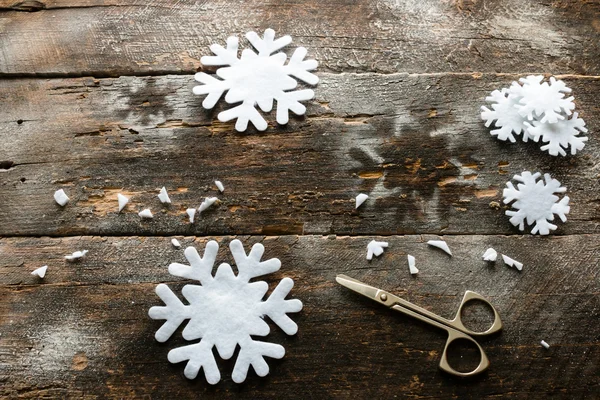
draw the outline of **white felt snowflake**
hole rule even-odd
[[[538,75],[519,79],[523,86],[515,85],[511,85],[511,94],[515,95],[519,97],[519,104],[515,106],[520,114],[530,120],[538,119],[543,123],[547,122],[552,124],[565,118],[563,114],[570,115],[575,106],[573,102],[574,97],[565,98],[565,93],[570,93],[571,91],[562,80],[557,80],[553,77],[549,78],[549,82],[543,82],[544,76]]]
[[[208,384],[216,384],[221,378],[212,349],[214,345],[222,359],[232,358],[237,345],[241,347],[231,377],[236,383],[244,382],[251,364],[258,376],[266,376],[270,368],[263,357],[283,358],[285,351],[281,345],[254,340],[251,336],[267,336],[271,329],[262,317],[267,316],[287,334],[292,335],[297,332],[297,324],[286,315],[302,310],[302,303],[298,299],[284,300],[294,285],[291,278],[283,278],[267,299],[263,301],[269,285],[263,281],[250,282],[250,279],[278,271],[282,263],[276,258],[260,261],[265,249],[262,244],[255,244],[247,256],[240,240],[233,240],[230,244],[230,249],[238,270],[237,277],[228,263],[221,263],[213,277],[212,272],[219,246],[215,241],[208,242],[202,259],[194,247],[188,247],[184,253],[190,265],[174,263],[169,266],[169,274],[199,281],[201,285],[184,285],[182,294],[189,304],[183,303],[166,284],[158,284],[156,292],[166,305],[151,307],[148,315],[153,319],[167,320],[155,334],[157,342],[165,342],[185,320],[189,320],[182,333],[184,339],[190,341],[201,339],[197,343],[173,349],[168,354],[168,360],[172,363],[187,361],[184,373],[187,378],[194,379],[202,367]]]
[[[205,109],[212,109],[226,90],[225,101],[230,104],[242,102],[241,104],[219,113],[218,119],[223,122],[237,119],[235,127],[239,131],[245,131],[250,120],[259,131],[267,129],[267,123],[256,108],[257,104],[263,112],[270,112],[273,107],[273,102],[277,101],[276,119],[279,124],[287,124],[290,110],[298,115],[303,115],[307,108],[299,102],[309,100],[315,96],[312,89],[294,90],[298,83],[294,77],[314,86],[319,80],[317,76],[309,72],[317,68],[318,64],[316,60],[304,60],[307,50],[303,47],[297,47],[286,65],[287,56],[279,50],[292,42],[292,38],[286,35],[275,40],[275,32],[271,29],[266,29],[262,39],[254,32],[247,33],[246,37],[256,50],[244,49],[238,59],[238,38],[229,36],[226,49],[215,43],[209,48],[216,56],[202,56],[201,61],[204,66],[224,66],[215,72],[221,80],[202,72],[195,75],[195,79],[203,84],[193,88],[193,93],[199,95],[207,95],[202,104]]]
[[[587,131],[584,120],[578,117],[578,113],[576,111],[571,118],[562,120],[552,124],[548,123],[543,123],[539,121],[532,121],[530,124],[526,122],[528,132],[536,143],[541,138],[542,142],[547,143],[540,148],[555,156],[559,154],[563,156],[567,154],[565,150],[570,146],[570,151],[571,155],[575,155],[577,151],[582,150],[589,137],[583,136],[578,136],[581,132],[586,133]]]
[[[490,127],[493,123],[497,129],[493,129],[489,132],[494,136],[497,136],[498,139],[504,141],[508,140],[514,143],[516,140],[513,134],[517,135],[524,134],[523,141],[527,142],[529,137],[525,123],[528,119],[521,115],[515,106],[519,104],[520,97],[514,95],[505,87],[500,90],[495,90],[484,100],[491,102],[492,111],[483,105],[481,108],[481,117],[485,122],[485,126]]]
[[[517,211],[507,210],[506,215],[511,216],[510,221],[514,226],[518,226],[522,232],[526,221],[527,225],[533,225],[531,233],[545,235],[549,234],[550,230],[555,230],[557,226],[550,223],[554,218],[554,214],[558,215],[563,222],[567,221],[566,214],[570,212],[569,201],[569,197],[565,196],[559,201],[559,197],[554,194],[566,192],[566,188],[560,186],[560,182],[552,177],[548,174],[544,174],[544,180],[538,180],[541,176],[540,172],[532,174],[528,171],[524,171],[521,175],[516,175],[512,178],[521,183],[517,184],[517,189],[513,186],[512,182],[507,182],[507,188],[503,190],[504,203],[508,204],[514,201],[512,205]]]

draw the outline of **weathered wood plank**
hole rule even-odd
[[[240,237],[247,247],[260,240],[266,247],[265,258],[279,257],[283,268],[267,280],[273,285],[284,276],[291,276],[296,283],[291,296],[302,300],[306,308],[294,318],[300,326],[299,335],[289,338],[274,329],[268,339],[285,345],[287,353],[283,361],[271,362],[271,376],[262,380],[251,373],[245,385],[237,386],[229,379],[233,361],[219,363],[224,380],[213,388],[200,379],[189,382],[182,376],[183,365],[169,365],[165,357],[170,348],[183,344],[182,339],[172,339],[163,346],[154,341],[153,333],[161,324],[146,317],[148,308],[161,302],[154,293],[155,283],[167,281],[173,288],[181,288],[180,279],[169,276],[166,267],[171,261],[185,262],[182,250],[173,249],[167,237],[0,238],[0,375],[1,397],[37,398],[41,397],[138,398],[208,397],[213,398],[390,398],[400,393],[407,398],[480,398],[506,395],[518,399],[558,396],[573,399],[591,398],[599,392],[600,319],[600,237],[594,234],[544,238],[470,235],[443,237],[453,250],[454,258],[425,245],[430,236],[386,237],[391,246],[381,257],[369,262],[364,259],[368,238],[306,236]],[[334,284],[334,277],[341,272],[389,290],[442,315],[452,316],[466,288],[484,294],[498,308],[505,326],[502,334],[481,343],[493,363],[488,373],[465,384],[441,373],[437,366],[445,338],[427,326],[391,312]],[[525,263],[522,273],[501,264],[487,265],[480,258],[484,250],[491,246]],[[76,263],[65,263],[61,256],[83,248],[91,250],[86,258]],[[218,237],[221,247],[217,262],[232,262],[226,246],[232,237]],[[406,265],[406,253],[415,255],[421,274],[411,278]],[[202,251],[208,238],[180,237],[183,246],[193,245]],[[42,264],[49,264],[47,278],[42,282],[28,274]],[[472,309],[465,315],[469,321],[488,316]],[[552,344],[548,351],[539,346],[541,338]]]
[[[12,105],[0,115],[0,184],[0,235],[159,234],[301,234],[516,233],[501,209],[493,205],[501,200],[502,188],[511,175],[527,170],[550,172],[568,188],[573,207],[566,224],[560,224],[558,234],[597,232],[600,213],[600,200],[597,188],[600,153],[594,134],[599,129],[600,79],[565,77],[576,97],[577,107],[591,130],[589,143],[578,156],[565,158],[550,157],[535,144],[506,144],[491,137],[478,115],[486,94],[508,83],[517,76],[369,74],[322,74],[316,101],[309,105],[306,117],[293,119],[287,127],[270,126],[266,133],[235,133],[232,124],[218,123],[215,112],[203,110],[200,98],[191,94],[193,79],[179,76],[107,79],[6,80],[0,82],[2,103]],[[186,207],[196,207],[208,195],[221,197],[221,205],[205,212],[196,224],[187,224]],[[54,203],[51,194],[63,187],[73,199],[63,210]],[[116,197],[118,191],[134,196],[126,211],[118,215]],[[174,204],[164,208],[155,196],[163,185],[169,189]],[[141,222],[136,212],[148,206],[158,215],[151,222]],[[354,210],[354,198],[360,191],[373,196],[359,211]],[[216,178],[223,181],[227,190],[220,196],[212,183]]]
[[[286,2],[274,1],[161,1],[111,0],[37,1],[0,0],[0,10],[42,10],[34,13],[7,11],[0,14],[0,75],[77,76],[93,75],[98,77],[128,75],[178,73],[194,73],[200,66],[200,56],[207,54],[209,45],[215,42],[224,42],[227,36],[270,27],[293,36],[297,44],[310,48],[310,54],[320,61],[320,71],[425,72],[469,71],[522,73],[533,71],[600,75],[600,46],[597,38],[600,31],[600,4],[596,1],[573,0],[557,1],[529,1],[513,0],[479,1],[395,0],[329,1],[303,0]]]

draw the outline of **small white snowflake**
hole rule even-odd
[[[511,94],[507,88],[503,88],[500,90],[494,90],[485,100],[491,103],[492,111],[483,105],[481,108],[481,117],[485,122],[485,127],[490,127],[493,123],[497,129],[490,130],[491,135],[496,136],[500,140],[504,141],[508,140],[514,143],[516,140],[513,134],[519,135],[523,133],[523,141],[527,142],[529,136],[524,123],[528,120],[520,114],[515,106],[519,104],[520,97]]]
[[[279,50],[292,42],[292,38],[286,35],[275,40],[275,32],[271,29],[266,29],[262,39],[254,32],[247,33],[246,37],[259,54],[249,49],[244,49],[238,59],[238,38],[229,36],[226,49],[215,43],[209,48],[216,56],[202,56],[201,61],[204,66],[225,66],[216,70],[216,74],[221,80],[202,72],[196,74],[195,79],[203,84],[193,88],[193,93],[199,95],[207,95],[202,104],[205,109],[212,109],[226,90],[225,101],[230,104],[241,102],[241,104],[219,113],[218,119],[223,122],[237,119],[235,126],[236,131],[245,131],[249,121],[260,131],[267,129],[267,123],[256,108],[257,104],[263,112],[270,112],[273,107],[273,102],[277,101],[276,121],[280,124],[287,124],[290,110],[298,115],[303,115],[307,108],[299,102],[314,98],[314,91],[310,89],[294,90],[298,83],[294,77],[314,86],[320,81],[317,76],[309,72],[317,68],[318,64],[316,60],[304,60],[308,50],[298,46],[286,65],[287,56]]]
[[[554,230],[558,227],[548,221],[554,221],[554,214],[558,215],[563,222],[567,221],[566,214],[570,212],[569,201],[569,197],[565,196],[559,201],[559,197],[554,194],[566,192],[566,188],[560,186],[560,182],[552,177],[548,174],[544,174],[544,180],[538,180],[541,176],[540,172],[532,174],[528,171],[524,171],[521,175],[516,175],[512,178],[521,183],[517,184],[517,190],[510,181],[506,183],[507,188],[503,190],[504,203],[508,204],[514,201],[512,207],[518,211],[507,210],[506,215],[511,216],[510,221],[514,226],[518,226],[522,232],[525,227],[525,222],[529,225],[533,225],[531,233],[545,235],[549,234],[550,230]]]
[[[547,122],[552,124],[565,118],[562,112],[569,116],[576,105],[573,103],[574,97],[565,98],[565,93],[570,93],[571,91],[562,80],[557,80],[553,77],[549,78],[549,82],[542,82],[544,77],[540,75],[518,79],[523,85],[512,85],[510,90],[511,94],[519,97],[519,104],[515,105],[521,116],[526,117],[530,120],[539,119],[543,123]]]
[[[571,155],[575,155],[577,151],[582,150],[588,137],[584,136],[582,137],[578,136],[581,132],[586,133],[587,131],[584,120],[578,117],[578,113],[576,111],[570,119],[561,120],[553,124],[534,121],[530,124],[526,122],[528,132],[536,143],[541,138],[543,143],[548,143],[540,148],[550,154],[555,156],[559,155],[566,156],[566,150],[570,145],[570,151]]]
[[[173,349],[168,353],[168,360],[172,363],[187,361],[184,373],[187,378],[194,379],[202,367],[208,384],[216,384],[221,378],[212,349],[214,345],[222,359],[232,358],[237,345],[241,347],[231,377],[237,383],[244,382],[251,364],[258,376],[266,376],[270,368],[263,357],[282,358],[286,352],[282,345],[253,340],[252,336],[267,336],[271,329],[262,317],[267,316],[287,334],[292,335],[297,332],[298,326],[286,313],[299,312],[302,308],[301,300],[284,300],[294,285],[291,278],[283,278],[267,299],[262,301],[270,286],[264,281],[249,282],[253,278],[278,271],[282,263],[276,258],[260,261],[264,251],[263,244],[255,244],[247,256],[240,240],[233,240],[229,245],[238,270],[237,277],[228,263],[221,264],[213,277],[212,272],[219,246],[215,241],[208,242],[202,259],[194,247],[188,247],[184,253],[190,265],[174,263],[169,266],[169,274],[199,281],[202,285],[185,285],[181,292],[189,304],[184,304],[166,284],[158,284],[156,292],[166,305],[149,309],[149,315],[152,319],[167,320],[155,334],[157,342],[166,342],[185,320],[189,320],[182,333],[184,339],[189,341],[201,339],[197,343]]]

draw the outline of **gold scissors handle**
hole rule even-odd
[[[443,351],[439,366],[443,370],[455,376],[466,377],[478,374],[486,370],[490,363],[483,349],[471,336],[483,336],[492,334],[502,329],[502,323],[496,310],[490,302],[478,293],[471,291],[466,291],[454,319],[448,320],[440,316],[380,289],[376,288],[344,275],[338,275],[336,279],[338,283],[356,292],[372,299],[394,310],[398,311],[444,330],[448,331],[448,338]],[[460,372],[451,367],[448,362],[447,353],[450,344],[459,339],[470,341],[478,348],[480,355],[480,363],[474,370],[467,372]],[[465,327],[461,319],[462,310],[467,303],[476,299],[486,304],[494,311],[494,321],[490,328],[481,332],[476,332]]]

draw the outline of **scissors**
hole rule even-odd
[[[482,296],[472,291],[466,291],[455,317],[451,320],[446,319],[383,290],[371,286],[344,275],[338,275],[335,280],[340,284],[358,293],[390,308],[447,331],[448,336],[439,365],[442,370],[455,376],[464,377],[474,376],[486,370],[490,363],[483,349],[471,336],[487,336],[502,330],[502,323],[496,309]],[[447,351],[451,343],[459,339],[468,340],[476,345],[480,354],[480,363],[475,369],[469,372],[458,372],[449,365],[447,357]],[[494,314],[494,322],[488,330],[481,332],[475,332],[465,327],[461,320],[461,312],[466,303],[473,300],[479,300],[490,306]]]

